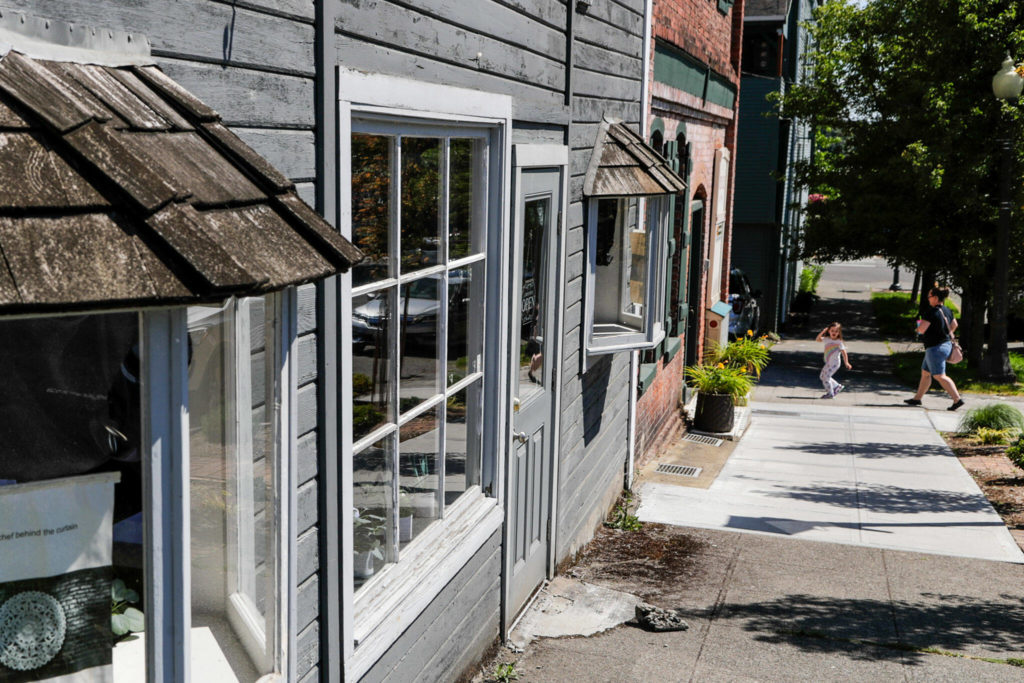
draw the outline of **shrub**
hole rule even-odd
[[[1018,437],[1017,441],[1006,450],[1006,456],[1019,468],[1024,469],[1024,437]]]
[[[970,410],[961,420],[958,429],[960,433],[975,433],[981,428],[986,428],[994,430],[1003,430],[1014,429],[1019,433],[1024,432],[1024,416],[1019,410],[1012,406],[1004,403],[994,403]]]
[[[371,379],[368,375],[361,373],[353,373],[352,380],[352,390],[354,395],[358,396],[370,393],[373,389],[373,383]]]
[[[975,437],[981,444],[990,445],[1003,445],[1008,444],[1019,433],[1014,429],[992,429],[985,427],[979,427],[974,433]]]
[[[818,285],[823,273],[824,265],[808,265],[802,269],[799,277],[800,281],[799,285],[798,292],[806,292],[810,294],[816,293]]]

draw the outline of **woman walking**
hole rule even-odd
[[[946,410],[955,411],[962,406],[964,402],[951,378],[946,375],[946,362],[952,350],[952,334],[959,327],[950,309],[943,304],[949,293],[949,288],[932,287],[928,295],[929,309],[918,322],[917,331],[922,336],[925,352],[920,382],[914,397],[903,401],[909,405],[918,406],[922,405],[922,399],[930,387],[933,379],[937,381],[954,402]]]
[[[816,341],[824,341],[824,365],[819,376],[826,392],[821,398],[833,398],[845,387],[832,378],[840,366],[840,362],[844,363],[847,370],[852,369],[843,340],[842,327],[839,322],[832,322],[818,334]]]

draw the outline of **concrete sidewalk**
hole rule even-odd
[[[823,297],[805,331],[791,336],[773,350],[773,360],[752,397],[751,426],[708,488],[668,484],[664,475],[638,484],[639,518],[652,523],[633,533],[602,529],[578,564],[544,590],[549,594],[522,623],[536,635],[545,634],[545,618],[558,619],[585,594],[618,592],[681,612],[690,624],[688,632],[653,633],[611,620],[604,631],[588,637],[539,637],[519,652],[501,651],[476,678],[485,681],[497,661],[514,662],[520,681],[693,681],[1024,681],[1024,589],[1024,556],[993,509],[937,432],[954,430],[960,415],[944,411],[950,400],[937,392],[925,397],[925,410],[902,404],[911,392],[891,379],[887,348],[875,333],[868,292],[889,285],[892,271],[875,260],[827,267],[820,291]],[[813,336],[832,319],[844,322],[853,369],[836,377],[847,389],[834,400],[820,399],[821,348]],[[968,396],[968,406],[997,399]],[[672,460],[681,465],[687,447],[683,444]]]
[[[702,489],[653,482],[640,485],[638,517],[646,522],[788,535],[803,539],[1023,563],[1024,556],[1002,521],[937,432],[927,412],[908,408],[868,408],[823,401],[801,405],[754,402],[750,427],[710,488]]]

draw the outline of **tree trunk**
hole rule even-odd
[[[988,287],[983,284],[975,286],[964,286],[962,302],[963,306],[958,336],[964,348],[968,366],[972,368],[978,368],[982,362],[985,331],[984,326],[986,307],[988,296]]]
[[[911,301],[915,301],[918,300],[920,283],[921,283],[921,271],[918,267],[914,272],[914,276],[910,298]]]
[[[920,289],[920,297],[918,307],[918,318],[923,317],[924,314],[930,307],[928,303],[928,294],[931,289],[936,286],[935,279],[935,275],[934,271],[924,271],[922,274]]]

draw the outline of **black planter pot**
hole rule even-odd
[[[694,419],[694,428],[700,431],[722,433],[731,431],[734,425],[734,402],[732,394],[707,394],[699,391],[698,395]]]

